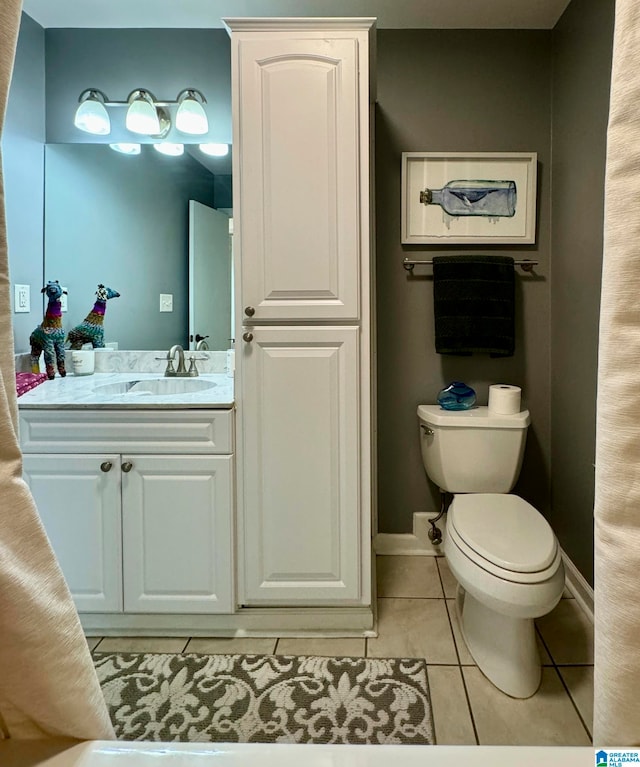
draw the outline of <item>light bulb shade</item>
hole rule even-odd
[[[136,133],[146,135],[158,135],[161,131],[160,118],[153,98],[147,91],[141,90],[136,90],[128,97],[129,105],[127,111],[125,123],[127,130]]]
[[[207,102],[200,92],[193,89],[188,89],[179,94],[177,99],[179,104],[176,114],[175,123],[177,130],[184,133],[194,135],[199,135],[206,134],[209,129],[207,116],[202,104]]]
[[[163,142],[153,144],[154,149],[160,153],[165,155],[172,156],[181,156],[184,152],[184,145],[180,143]]]
[[[119,143],[114,143],[109,145],[111,149],[125,155],[139,155],[141,152],[141,147],[139,143],[130,143],[123,142]]]
[[[93,88],[82,93],[80,97],[80,103],[75,113],[74,122],[75,127],[88,133],[96,135],[109,135],[111,128],[110,119],[104,104],[106,100],[105,95]]]
[[[220,143],[205,143],[199,145],[200,151],[207,155],[217,157],[223,157],[228,155],[229,149],[229,145]]]

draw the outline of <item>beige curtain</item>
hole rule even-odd
[[[2,179],[0,175],[0,737],[33,738],[64,736],[81,739],[109,739],[114,737],[108,715],[74,605],[40,522],[31,494],[21,478],[22,466],[17,436],[17,417],[6,232]],[[0,127],[3,123],[20,19],[21,0],[0,0]]]
[[[640,746],[640,3],[636,0],[617,0],[607,156],[604,253],[598,384],[595,516],[596,520],[595,589],[596,635],[594,744],[604,746]]]

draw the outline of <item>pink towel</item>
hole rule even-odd
[[[38,373],[18,372],[16,375],[16,392],[18,397],[47,380],[47,375],[44,373]]]

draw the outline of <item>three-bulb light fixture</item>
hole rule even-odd
[[[131,92],[126,101],[110,101],[102,91],[91,87],[80,94],[78,107],[75,114],[74,123],[77,128],[89,133],[102,136],[109,135],[111,131],[111,121],[107,107],[126,107],[125,127],[131,132],[161,140],[165,138],[171,129],[171,117],[167,106],[177,106],[175,114],[175,127],[179,132],[190,135],[202,135],[207,133],[209,129],[207,116],[203,105],[207,103],[203,93],[193,88],[187,88],[180,92],[174,101],[158,101],[149,90],[139,88]],[[183,144],[167,142],[154,143],[154,148],[162,153],[174,156],[181,155],[184,150]],[[228,146],[224,144],[201,144],[200,147],[203,152],[217,156],[225,156],[228,152]],[[111,146],[118,151],[134,155],[140,153],[140,145],[133,143],[120,143]]]

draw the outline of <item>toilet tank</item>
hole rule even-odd
[[[491,415],[485,405],[464,411],[450,411],[442,409],[439,405],[420,405],[418,409],[422,458],[428,476],[440,489],[453,493],[508,493],[516,483],[521,468],[530,416],[527,410],[514,415]]]

